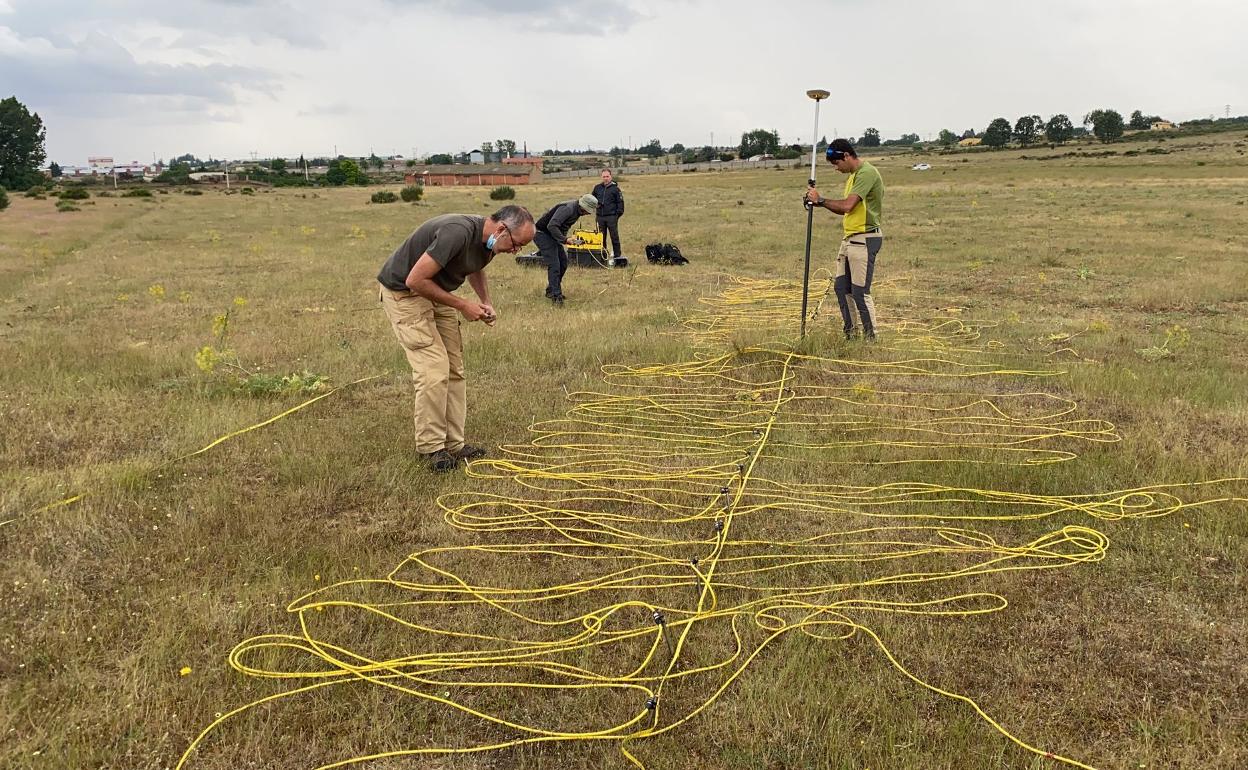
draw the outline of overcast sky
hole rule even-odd
[[[979,2],[658,0],[353,0],[0,0],[0,99],[13,94],[45,120],[49,160],[82,165],[89,154],[144,161],[187,153],[218,157],[348,155],[456,152],[504,137],[535,150],[634,143],[735,144],[744,130],[777,129],[785,143],[810,140],[814,105],[803,92],[821,86],[834,94],[822,109],[820,134],[850,136],[876,126],[885,140],[911,131],[925,138],[943,128],[981,130],[996,116],[1068,113],[1076,123],[1093,108],[1139,109],[1175,120],[1248,113],[1248,3],[1241,0],[1064,0]]]

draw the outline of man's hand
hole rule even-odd
[[[823,200],[816,187],[809,187],[806,192],[805,199],[810,204],[817,206],[821,204]]]
[[[461,315],[470,322],[481,320],[494,317],[493,310],[490,306],[484,303],[474,302],[465,302],[463,307],[460,308]]]
[[[482,320],[488,327],[493,327],[497,319],[497,315],[493,306],[487,303],[480,303],[481,308],[486,311],[486,315],[482,316]]]

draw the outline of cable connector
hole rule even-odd
[[[730,494],[730,489],[727,485],[720,488],[720,494],[726,496]]]
[[[745,470],[745,464],[743,463],[739,463],[738,462],[737,467],[738,474],[743,474]]]
[[[658,701],[657,697],[653,696],[648,698],[645,704],[646,709],[652,711],[656,709]]]
[[[690,559],[691,566],[695,567],[699,564],[699,559],[696,557],[694,557]]]
[[[724,524],[722,520],[717,519],[715,522],[714,529],[715,532],[722,532],[724,528]]]
[[[663,626],[666,621],[665,617],[661,610],[655,609],[651,616],[654,623],[657,625]]]

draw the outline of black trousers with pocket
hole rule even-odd
[[[562,297],[562,279],[568,268],[568,257],[566,248],[547,233],[539,231],[535,236],[534,241],[547,265],[548,275],[548,284],[546,290],[546,297]]]

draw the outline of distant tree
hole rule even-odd
[[[1008,120],[1004,118],[997,118],[992,121],[984,132],[982,140],[985,145],[992,147],[1001,147],[1006,145],[1010,140],[1012,132],[1011,126]]]
[[[646,155],[650,157],[657,157],[663,155],[664,153],[660,140],[656,138],[657,139],[652,139],[644,146],[637,151],[642,155]]]
[[[29,112],[26,107],[13,96],[0,101],[0,186],[9,189],[25,189],[43,177],[39,170],[46,157],[45,146],[46,132],[39,114]]]
[[[0,187],[0,211],[2,211],[8,207],[10,202],[7,193],[3,187]]]
[[[484,161],[488,163],[494,150],[493,144],[488,141],[482,143],[481,148],[484,157]]]
[[[858,144],[863,147],[879,147],[881,142],[879,131],[873,127],[865,128],[863,135]]]
[[[779,147],[780,143],[778,132],[774,130],[756,129],[743,134],[738,149],[738,155],[742,160],[761,154],[774,154]]]
[[[1103,142],[1113,141],[1121,137],[1124,131],[1124,122],[1120,113],[1111,109],[1097,109],[1087,114],[1083,122],[1085,126],[1091,126],[1092,132],[1096,138]]]
[[[285,158],[275,158],[270,161],[270,167],[273,172],[281,174],[285,172],[287,168],[287,164]]]
[[[733,153],[729,152],[723,152],[718,154],[719,160],[725,162],[732,161],[736,159],[736,157]]]
[[[918,134],[912,133],[904,134],[897,139],[885,140],[882,144],[887,146],[904,145],[912,145],[920,142],[920,138]]]
[[[1013,129],[1013,138],[1024,146],[1031,144],[1037,137],[1042,127],[1042,124],[1037,123],[1035,116],[1025,115],[1017,119]]]
[[[668,149],[668,153],[673,154],[680,154],[684,153],[685,149],[684,145],[680,143],[675,143]]]
[[[190,179],[191,167],[190,163],[174,161],[164,171],[155,178],[155,182],[170,184],[189,184],[192,180]]]
[[[60,178],[63,174],[63,170],[55,161],[50,164],[49,171],[51,178]]]
[[[327,183],[334,186],[365,184],[368,180],[361,172],[359,165],[353,159],[341,158],[330,163],[325,178]]]
[[[507,139],[499,139],[495,142],[500,158],[510,157],[514,155],[516,151],[516,144],[513,140]]]
[[[948,146],[955,144],[958,140],[958,135],[947,129],[941,129],[938,140],[941,145]]]
[[[415,159],[408,159],[405,161],[405,165],[408,169],[413,167],[418,164]]]
[[[1051,117],[1044,127],[1045,136],[1051,142],[1057,144],[1061,144],[1072,139],[1074,128],[1068,116],[1064,114],[1056,114]]]
[[[816,152],[824,152],[829,143],[825,136],[822,136],[816,145]]]
[[[430,155],[427,160],[429,165],[450,165],[454,163],[452,155],[444,153]]]
[[[1141,111],[1137,109],[1131,115],[1128,123],[1128,127],[1134,130],[1141,130],[1149,128],[1151,124],[1147,117],[1143,115]]]

